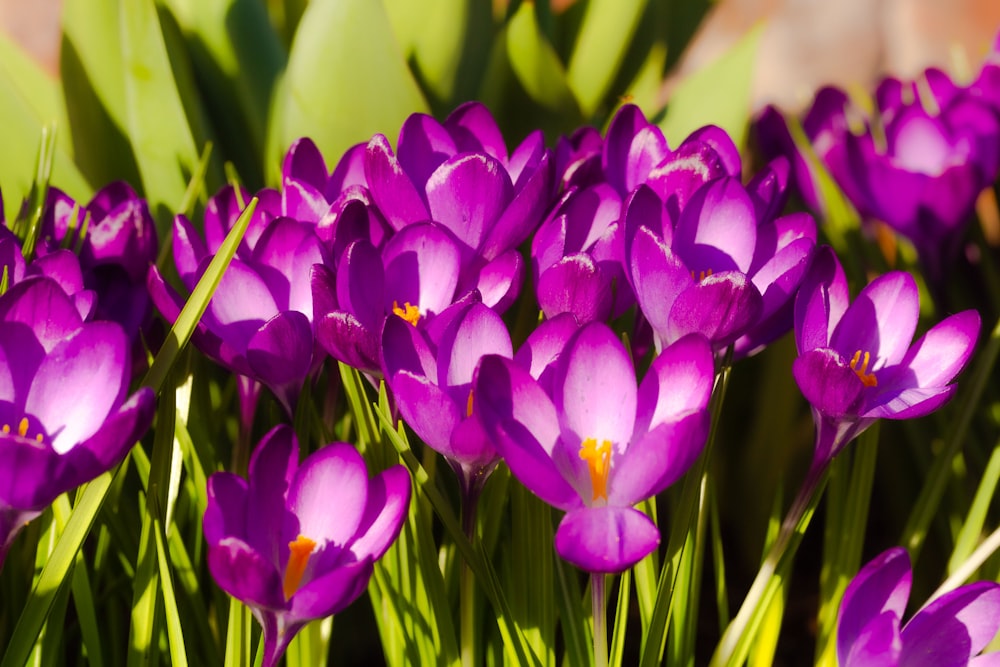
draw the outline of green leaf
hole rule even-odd
[[[584,17],[570,58],[567,77],[569,85],[575,96],[585,117],[593,116],[608,91],[624,59],[646,5],[645,0],[591,0],[586,5]]]
[[[566,73],[557,53],[540,28],[533,2],[523,2],[508,23],[506,35],[506,45],[511,67],[523,87],[531,98],[547,109],[577,119],[581,117],[579,105],[569,85]]]
[[[290,53],[287,71],[276,91],[268,133],[267,178],[272,184],[280,181],[280,166],[285,152],[293,141],[303,136],[311,137],[331,164],[353,144],[366,141],[376,132],[394,136],[410,113],[427,111],[428,107],[406,64],[381,1],[369,0],[312,0],[305,10]]]
[[[689,76],[678,85],[669,102],[666,116],[660,125],[671,146],[676,146],[693,131],[705,125],[714,124],[725,129],[738,147],[744,146],[751,111],[750,100],[752,78],[758,46],[764,26],[762,22],[748,32],[732,49],[714,62]]]

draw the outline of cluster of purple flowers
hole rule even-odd
[[[674,484],[700,456],[709,432],[709,403],[720,365],[756,353],[794,327],[799,356],[791,372],[814,412],[817,430],[814,468],[824,467],[845,445],[878,418],[902,419],[927,414],[948,399],[978,337],[980,318],[973,310],[950,316],[911,345],[918,318],[917,287],[907,273],[881,275],[851,303],[843,270],[830,248],[817,248],[817,228],[808,213],[783,214],[793,174],[802,182],[801,158],[780,156],[746,179],[737,148],[722,129],[706,126],[674,148],[634,105],[621,107],[604,135],[585,127],[550,151],[537,131],[510,151],[487,108],[469,102],[442,122],[418,113],[404,123],[395,150],[382,134],[347,151],[332,171],[308,138],[293,144],[284,161],[281,190],[262,189],[250,226],[191,340],[203,353],[238,376],[247,429],[261,385],[293,416],[304,384],[316,379],[328,355],[389,387],[394,407],[425,444],[443,454],[459,478],[464,503],[472,503],[499,460],[535,495],[565,512],[554,539],[559,556],[591,573],[620,573],[653,551],[661,540],[657,525],[633,506]],[[155,266],[156,237],[147,211],[126,185],[107,187],[84,209],[53,190],[36,261],[26,263],[13,236],[0,238],[8,289],[0,298],[0,370],[6,373],[0,472],[0,547],[58,494],[110,467],[150,425],[153,397],[148,389],[125,398],[139,331],[150,324],[147,295],[167,320],[176,320],[186,299]],[[411,485],[403,467],[393,467],[370,479],[359,453],[342,442],[323,447],[299,465],[297,440],[288,427],[271,430],[252,454],[248,481],[228,472],[211,476],[204,524],[210,570],[223,589],[249,604],[265,631],[265,665],[274,664],[305,621],[338,612],[364,591],[376,561],[397,537],[408,510]],[[844,185],[861,210],[915,236],[944,216],[937,183],[959,183],[973,195],[996,177],[998,111],[987,98],[928,77],[940,112],[931,116],[916,99],[917,88],[886,84],[879,94],[888,153],[848,130],[845,97],[811,135],[831,156],[861,180],[858,165],[880,165],[871,182]],[[251,195],[230,185],[209,199],[201,226],[180,215],[173,224],[173,258],[181,285],[192,291]],[[544,319],[516,349],[503,316],[529,284]],[[876,208],[874,183],[903,167],[934,186],[898,178],[893,193],[915,189],[929,199]],[[969,211],[965,202],[935,238],[917,245],[928,254]],[[630,327],[632,346],[624,345],[610,322]]]

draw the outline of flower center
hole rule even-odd
[[[579,455],[581,459],[587,462],[591,479],[593,494],[592,500],[596,501],[601,498],[607,500],[607,493],[606,489],[610,463],[612,443],[607,440],[602,440],[599,445],[595,438],[586,438],[581,444]]]
[[[22,437],[27,437],[29,422],[27,417],[23,417],[18,424],[17,434]],[[8,434],[12,431],[10,424],[4,424],[0,429],[4,434]],[[43,442],[43,434],[40,432],[35,435],[35,440],[40,443]]]
[[[866,387],[873,387],[877,386],[877,379],[874,373],[869,373],[868,369],[870,361],[870,352],[858,350],[854,354],[851,360],[850,365],[851,369],[856,373],[859,378]]]
[[[290,555],[286,566],[283,584],[283,590],[286,601],[297,591],[311,555],[315,549],[317,543],[305,536],[300,534],[295,540],[289,543]]]
[[[415,327],[420,319],[420,313],[418,307],[407,301],[405,302],[403,307],[399,306],[397,301],[393,300],[393,313],[397,315]]]
[[[708,277],[712,276],[713,272],[711,268],[700,271],[696,273],[694,270],[690,270],[691,277],[697,282],[702,282]]]
[[[470,389],[467,401],[467,418],[472,416],[473,410],[474,400],[473,395],[473,391],[470,387]]]

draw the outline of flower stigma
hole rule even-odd
[[[862,350],[857,350],[851,359],[850,366],[862,382],[867,387],[873,387],[877,386],[877,379],[873,372],[869,374],[868,369],[870,361],[870,353],[866,351],[862,354]]]
[[[23,417],[18,424],[17,434],[22,437],[27,437],[29,422],[27,417]],[[11,428],[9,424],[4,424],[0,429],[4,434],[8,434],[11,432]],[[40,431],[34,438],[39,443],[43,442],[43,435]]]
[[[403,303],[405,305],[401,308],[395,299],[393,302],[393,313],[397,315],[415,327],[420,319],[420,313],[418,307],[407,301]]]
[[[610,440],[603,440],[599,445],[595,438],[586,438],[581,444],[579,455],[581,459],[587,462],[591,479],[593,494],[592,500],[596,501],[601,498],[607,500],[607,493],[606,489],[609,470],[612,444]]]
[[[283,584],[283,590],[286,601],[297,591],[311,555],[317,546],[315,541],[301,534],[297,538],[289,543],[290,555],[286,566]]]

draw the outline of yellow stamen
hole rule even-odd
[[[295,540],[289,543],[290,555],[286,566],[283,584],[283,590],[286,601],[297,591],[310,557],[316,546],[316,542],[305,536],[300,534]]]
[[[2,429],[3,433],[8,434],[9,434],[11,430],[9,424],[3,424]]]
[[[862,355],[862,351],[859,350],[854,353],[850,363],[850,367],[856,374],[866,387],[873,387],[877,386],[877,379],[874,373],[869,373],[868,368],[870,361],[870,353],[866,351]]]
[[[19,423],[18,428],[18,434],[22,437],[26,436],[29,424],[27,417],[23,417]]]
[[[702,282],[708,277],[712,276],[713,272],[711,268],[701,271],[696,275],[695,270],[691,270],[690,273],[693,279],[694,279],[698,282]]]
[[[467,417],[471,417],[473,410],[473,391],[474,390],[470,389],[467,402]]]
[[[394,299],[393,304],[393,312],[412,325],[416,326],[420,317],[420,313],[418,307],[407,301],[402,308],[398,304]]]
[[[591,478],[593,493],[593,502],[600,498],[607,499],[606,489],[610,463],[612,443],[604,439],[599,445],[595,438],[587,438],[581,444],[579,455],[581,459],[587,462]]]

